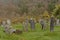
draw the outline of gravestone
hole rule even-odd
[[[2,21],[2,27],[4,27],[6,23],[6,21]]]
[[[59,26],[60,25],[59,20],[58,18],[56,21],[57,26]]]
[[[24,31],[28,31],[28,19],[26,19],[23,23],[23,29]]]
[[[39,22],[41,25],[41,29],[44,30],[45,30],[46,26],[46,22],[42,17],[39,21]]]
[[[55,20],[53,16],[51,16],[50,23],[50,31],[53,32],[54,30]]]
[[[11,25],[11,20],[9,19],[7,19],[7,24],[10,25]]]
[[[35,20],[34,22],[33,18],[31,18],[30,21],[31,30],[35,30]]]

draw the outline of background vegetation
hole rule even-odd
[[[58,6],[60,4],[60,0],[0,0],[0,23],[2,20],[11,19],[12,20],[12,22],[15,22],[15,21],[18,22],[19,21],[20,22],[21,20],[24,20],[24,18],[27,16],[29,19],[30,17],[35,17],[35,19],[39,19],[43,13],[44,14],[45,11],[47,11],[49,16],[51,16],[51,14],[54,14],[55,16],[60,15],[60,13],[58,12],[58,10],[60,10],[60,8],[57,7],[57,8],[55,7]],[[57,10],[57,8],[59,9]],[[57,11],[55,12],[55,11]],[[22,19],[20,20],[20,19]],[[56,9],[56,10],[55,10]],[[47,15],[47,14],[46,15]]]

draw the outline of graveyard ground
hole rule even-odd
[[[37,22],[35,31],[31,31],[29,27],[29,32],[22,32],[24,33],[19,35],[15,34],[10,34],[12,35],[4,33],[3,31],[3,27],[0,27],[0,40],[60,40],[60,26],[55,26],[54,32],[50,32],[49,30],[49,26],[46,27],[46,30],[41,30],[41,27]],[[17,29],[21,29],[22,31],[23,26],[22,28],[22,24],[16,24],[12,26],[14,27],[13,28]]]

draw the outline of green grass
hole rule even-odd
[[[41,30],[41,26],[38,24],[36,24],[36,28],[35,31],[31,31],[30,26],[29,27],[29,32],[22,32],[24,33],[19,35],[15,34],[7,34],[2,31],[4,30],[1,26],[0,29],[0,40],[60,40],[60,27],[58,26],[59,27],[56,26],[54,30],[54,32],[50,32],[49,30],[49,26],[46,27],[46,30]],[[23,30],[23,28],[22,24],[16,24],[12,26],[16,29],[20,29]]]

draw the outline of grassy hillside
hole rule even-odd
[[[55,28],[54,32],[50,32],[49,30],[49,26],[47,26],[47,29],[43,31],[42,29],[41,31],[41,27],[37,22],[35,31],[31,31],[29,27],[29,32],[22,32],[24,33],[19,35],[15,34],[12,34],[10,35],[3,32],[3,28],[1,26],[0,29],[0,40],[60,40],[60,27],[59,26],[55,26]],[[22,27],[23,29],[22,24],[16,24],[12,26],[17,29],[22,29]]]

